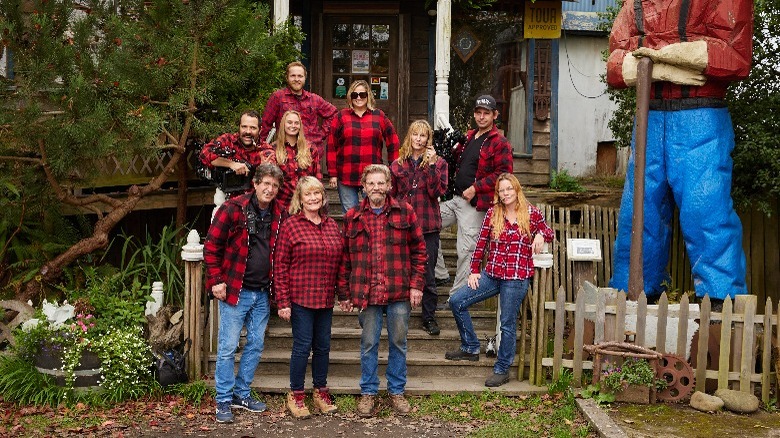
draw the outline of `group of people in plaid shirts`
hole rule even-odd
[[[423,326],[429,334],[439,334],[434,315],[438,299],[434,271],[443,219],[438,201],[448,188],[448,165],[432,148],[433,131],[425,120],[412,123],[402,146],[388,117],[377,108],[367,82],[353,82],[347,94],[349,107],[339,112],[318,95],[303,90],[306,72],[301,63],[291,63],[287,71],[288,87],[273,94],[261,120],[253,111],[242,114],[239,134],[221,137],[205,146],[200,158],[208,165],[222,165],[244,175],[254,166],[251,191],[228,200],[216,212],[204,246],[208,289],[219,302],[220,320],[216,377],[218,422],[233,422],[232,407],[261,413],[267,406],[251,396],[249,388],[261,356],[272,299],[276,304],[279,317],[291,323],[293,333],[287,406],[295,417],[308,417],[304,388],[308,357],[312,354],[313,404],[323,414],[337,410],[327,386],[332,316],[336,297],[343,312],[357,309],[361,329],[361,397],[357,408],[359,416],[374,416],[378,389],[378,348],[384,314],[387,318],[389,357],[386,375],[391,403],[396,413],[407,414],[411,408],[404,395],[406,380],[406,342],[411,308],[422,305]],[[510,173],[499,176],[493,201],[500,209],[487,211],[473,259],[468,284],[451,296],[450,302],[461,336],[461,348],[445,357],[454,360],[478,360],[479,344],[468,316],[468,306],[500,293],[503,312],[501,331],[507,341],[514,339],[515,327],[509,319],[516,318],[532,272],[531,253],[541,249],[541,241],[550,241],[553,235],[536,208],[526,202],[516,178]],[[327,200],[318,161],[326,137],[330,187],[337,188],[345,213],[343,233],[327,212]],[[500,347],[494,373],[505,377],[514,355],[514,342],[505,342],[507,348]],[[247,327],[247,339],[237,371],[233,373],[235,355],[242,326]],[[277,138],[274,147],[257,141],[267,130],[266,124],[276,124]],[[230,142],[234,156],[214,153],[214,146]],[[479,268],[484,251],[490,253],[488,268],[480,273]],[[381,165],[383,146],[391,166]],[[288,109],[305,101],[305,108]]]

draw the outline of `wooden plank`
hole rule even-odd
[[[680,357],[685,358],[686,356],[688,321],[689,299],[687,294],[683,294],[680,303],[680,311],[678,317],[678,323],[677,344],[676,354]]]
[[[668,304],[668,299],[665,291],[661,296],[658,302],[658,315],[656,341],[656,351],[665,354],[667,353],[665,343],[666,339]]]
[[[536,384],[536,376],[537,370],[535,365],[536,363],[536,355],[538,339],[538,292],[532,289],[531,294],[531,326],[531,341],[530,352],[529,375],[529,383]]]
[[[742,246],[746,254],[746,272],[748,273],[746,276],[746,285],[748,290],[752,290],[751,275],[749,274],[752,270],[752,259],[750,251],[751,245],[751,211],[742,212],[741,221],[743,225],[742,242]]]
[[[556,300],[555,323],[555,328],[553,364],[553,380],[557,380],[560,374],[563,352],[563,334],[565,323],[565,312],[564,308],[565,300],[565,291],[561,289],[558,291]],[[577,387],[576,381],[572,383]]]
[[[700,318],[700,326],[698,343],[697,362],[697,368],[695,369],[696,391],[704,392],[706,383],[707,360],[709,340],[709,336],[710,332],[708,328],[710,324],[710,316],[711,304],[709,296],[706,294],[700,306],[701,307]],[[678,349],[679,352],[679,344]]]
[[[780,322],[777,325],[775,334],[776,338],[775,338],[777,347],[778,346],[780,346]],[[778,303],[777,314],[777,321],[780,321],[780,306],[780,302]],[[776,407],[780,408],[780,397],[777,397],[776,406]],[[779,388],[780,386],[780,381],[776,380],[776,384]],[[778,372],[776,369],[776,374],[777,376]]]
[[[766,296],[776,300],[780,299],[780,253],[777,249],[780,245],[780,211],[778,208],[778,199],[776,198],[770,201],[770,210],[774,213],[769,217],[765,217],[764,235],[767,249],[765,253],[764,261],[765,277],[764,290]],[[764,312],[765,314],[771,312]]]
[[[600,292],[597,296],[597,301],[595,315],[594,345],[595,344],[605,341],[605,328],[606,306],[606,295]]]
[[[752,294],[765,296],[764,283],[765,238],[764,229],[764,220],[765,214],[754,209],[751,212],[751,236],[750,257],[752,261],[752,265],[748,275],[751,277],[751,286],[750,290]],[[777,247],[774,247],[774,253],[778,252]]]
[[[743,334],[745,323],[743,322],[734,322],[734,331],[732,341],[732,353],[730,370],[741,371],[742,350]],[[734,306],[733,313],[743,315],[744,317],[745,311],[746,299],[744,295],[741,296],[737,295],[734,300]]]
[[[744,300],[745,304],[744,310],[745,319],[743,331],[742,350],[740,366],[740,391],[746,392],[748,391],[752,392],[750,381],[750,377],[755,370],[754,367],[755,362],[754,357],[755,329],[754,320],[757,304],[757,297],[753,295],[747,295]]]
[[[574,363],[573,359],[562,359],[562,367],[566,369],[574,369]],[[582,370],[593,370],[593,361],[582,361]],[[543,358],[543,366],[553,366],[553,358]]]
[[[624,342],[625,338],[626,324],[625,325],[626,317],[626,294],[618,293],[617,298],[617,306],[615,320],[614,336],[614,340],[620,342]]]
[[[761,385],[762,401],[767,407],[770,399],[771,355],[772,351],[771,350],[772,326],[771,322],[772,306],[771,298],[767,298],[764,306],[763,329],[763,334],[762,338],[763,342],[762,349],[762,373]]]
[[[719,363],[718,370],[718,389],[728,389],[728,378],[730,367],[730,360],[732,331],[731,326],[732,306],[732,300],[728,297],[723,301],[722,319]]]
[[[636,332],[635,339],[635,344],[646,348],[646,327],[647,305],[647,299],[646,295],[644,291],[642,291],[638,299],[637,316]]]
[[[539,339],[537,343],[537,350],[535,358],[535,366],[537,371],[535,384],[538,386],[543,386],[545,382],[545,376],[542,367],[542,358],[544,357],[546,349],[546,328],[544,306],[544,299],[543,292],[539,291],[537,294],[537,314],[539,318],[538,324],[537,333]]]
[[[528,315],[527,317],[529,303],[530,299],[524,299],[521,305],[520,315],[520,331],[521,335],[519,345],[519,357],[518,376],[518,380],[521,381],[524,379],[524,375],[526,360],[526,353],[527,339],[531,336],[528,332]]]
[[[577,309],[575,312],[575,327],[574,354],[573,382],[580,382],[582,377],[582,358],[584,334],[584,320],[585,313],[584,309],[585,299],[584,294],[580,294],[576,302]]]

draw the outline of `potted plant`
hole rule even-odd
[[[149,347],[143,337],[141,325],[118,325],[110,318],[101,318],[86,298],[80,298],[72,305],[66,302],[61,305],[45,301],[35,317],[22,324],[16,335],[17,342],[16,351],[19,357],[33,364],[39,372],[53,377],[55,384],[65,388],[67,394],[76,389],[96,389],[112,390],[122,387],[131,387],[150,377],[149,368],[152,361]]]
[[[666,388],[666,382],[662,379],[657,378],[655,371],[647,360],[628,357],[620,364],[609,362],[600,377],[600,392],[615,394],[615,401],[647,404],[651,402],[651,389],[660,390]]]

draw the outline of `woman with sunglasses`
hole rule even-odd
[[[492,374],[484,384],[489,387],[501,386],[509,380],[508,372],[516,351],[516,326],[521,304],[528,290],[530,279],[534,274],[533,254],[541,252],[544,242],[552,242],[555,233],[546,223],[541,211],[527,201],[517,178],[512,173],[503,173],[498,177],[492,206],[486,213],[471,261],[471,272],[467,284],[456,291],[450,298],[450,306],[459,331],[461,342],[460,349],[445,353],[445,359],[479,361],[480,342],[475,333],[468,307],[499,294],[501,340]],[[484,253],[488,253],[486,267],[479,271]]]
[[[383,164],[382,155],[383,144],[386,149],[389,162],[396,161],[399,153],[399,140],[395,129],[386,114],[376,107],[375,99],[366,80],[357,80],[351,84],[347,93],[348,108],[342,109],[332,121],[327,146],[327,164],[330,177],[329,186],[337,189],[344,213],[359,203],[361,173],[366,166],[372,164]]]

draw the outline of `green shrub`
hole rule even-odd
[[[559,192],[581,192],[585,191],[576,178],[568,174],[568,171],[564,169],[558,172],[554,170],[552,172],[552,177],[550,183],[550,188]]]

